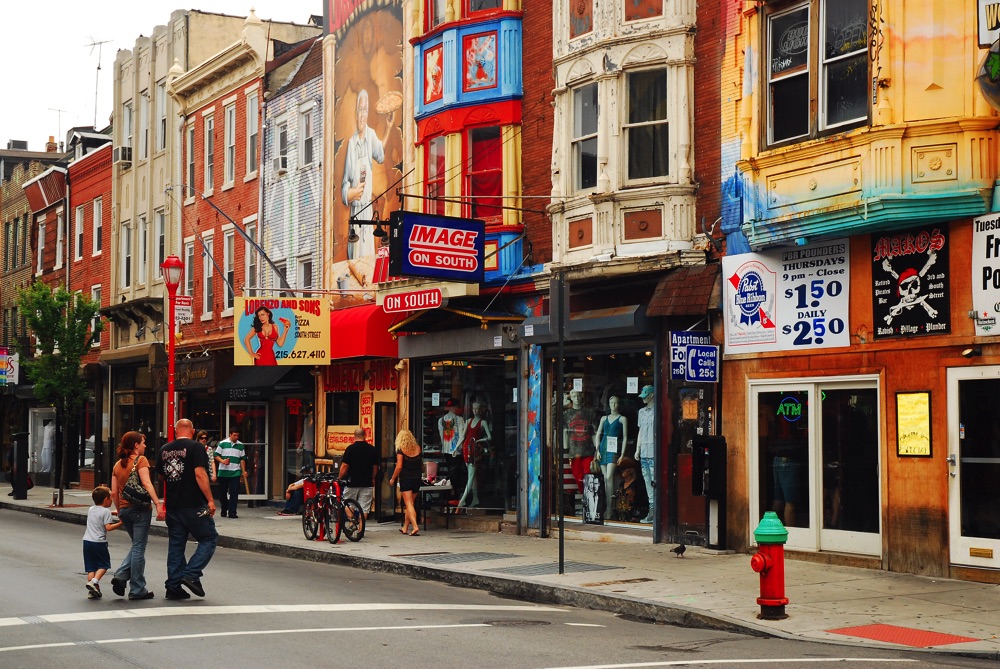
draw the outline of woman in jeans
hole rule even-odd
[[[124,527],[132,541],[131,548],[112,577],[112,587],[116,595],[124,596],[126,583],[130,584],[128,599],[133,600],[151,599],[155,595],[147,589],[144,573],[146,548],[151,520],[152,509],[139,507],[131,504],[119,495],[128,481],[134,466],[139,479],[151,498],[153,507],[159,510],[160,502],[150,478],[150,465],[144,454],[146,446],[144,434],[131,430],[123,436],[117,450],[118,459],[112,471],[112,496]],[[158,515],[158,520],[164,519]]]
[[[406,429],[402,429],[398,434],[395,440],[397,463],[389,481],[390,486],[395,486],[398,480],[404,507],[404,522],[399,532],[413,536],[419,536],[419,529],[415,507],[415,499],[420,490],[423,466],[422,459],[422,450],[412,433]],[[412,530],[407,530],[412,525]]]

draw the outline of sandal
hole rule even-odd
[[[399,531],[402,534],[406,535],[408,533],[402,528],[400,528]]]
[[[419,536],[419,531],[413,531],[415,532],[411,532],[407,535],[412,537],[415,536]]]

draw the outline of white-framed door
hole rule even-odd
[[[749,396],[749,449],[751,533],[766,510],[776,512],[790,534],[786,547],[806,551],[826,550],[871,555],[881,555],[881,437],[877,377],[854,377],[843,379],[822,379],[751,382]]]
[[[245,488],[240,491],[240,498],[247,500],[267,500],[266,484],[270,479],[269,475],[270,461],[267,445],[268,425],[268,404],[264,402],[228,402],[226,406],[227,414],[227,430],[221,438],[228,438],[230,431],[236,429],[239,433],[239,440],[243,443],[247,457],[246,467],[248,476],[244,484]]]
[[[948,450],[950,559],[952,564],[997,569],[1000,565],[1000,430],[1000,366],[948,368],[947,377]]]

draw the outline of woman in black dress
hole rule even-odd
[[[398,481],[404,505],[404,521],[400,532],[412,536],[419,536],[419,529],[415,506],[415,501],[421,485],[423,468],[422,451],[413,434],[408,429],[402,429],[398,434],[395,440],[396,452],[396,465],[389,482],[394,487]]]

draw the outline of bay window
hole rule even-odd
[[[598,105],[598,88],[596,82],[581,87],[573,91],[572,159],[573,163],[573,185],[575,190],[583,190],[593,188],[597,185],[597,155],[599,110]]]
[[[646,179],[667,176],[668,169],[667,77],[665,68],[628,73],[627,77],[628,95],[628,109],[625,127],[628,173],[628,180]]]

